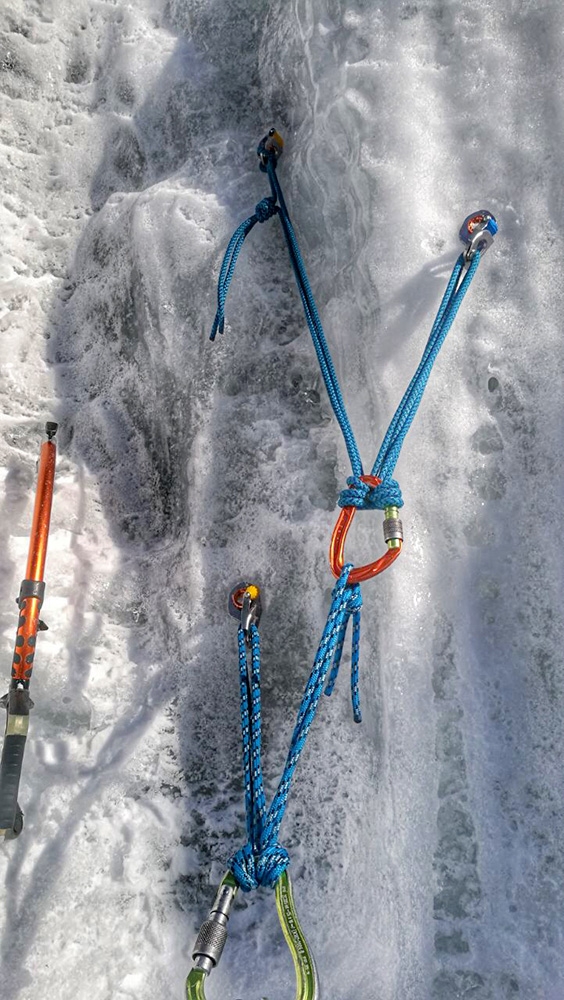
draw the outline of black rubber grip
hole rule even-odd
[[[21,581],[19,596],[17,603],[20,604],[23,599],[31,597],[36,597],[40,600],[40,607],[44,601],[46,582],[27,579]]]
[[[18,794],[26,739],[26,735],[7,735],[4,739],[0,769],[0,830],[13,830],[18,809]]]

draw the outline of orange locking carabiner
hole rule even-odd
[[[385,511],[384,527],[388,523],[395,525],[394,537],[385,531],[386,542],[388,546],[388,551],[378,559],[371,563],[353,569],[349,575],[348,584],[356,584],[371,578],[384,571],[400,554],[402,547],[402,534],[397,507],[388,507]],[[334,576],[339,579],[344,566],[344,547],[348,531],[357,510],[354,506],[346,506],[341,510],[332,535],[329,553],[329,562]],[[360,477],[361,481],[374,487],[380,485],[381,481],[378,477],[368,475]]]

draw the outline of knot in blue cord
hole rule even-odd
[[[259,223],[263,223],[278,213],[278,207],[273,196],[269,196],[261,200],[255,207],[255,214]]]
[[[244,892],[248,892],[260,886],[267,887],[273,887],[291,862],[286,848],[276,842],[259,851],[254,851],[249,842],[231,858],[230,868],[239,886]]]
[[[350,506],[364,510],[384,509],[388,506],[403,507],[403,500],[401,490],[397,481],[390,477],[375,487],[361,480],[359,476],[352,476],[347,479],[348,489],[342,491],[338,500],[339,506],[344,507]]]

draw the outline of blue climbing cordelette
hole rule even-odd
[[[239,626],[239,654],[243,755],[248,842],[231,858],[231,870],[238,885],[246,892],[259,885],[274,885],[289,863],[287,851],[277,840],[293,776],[324,689],[330,695],[337,677],[349,620],[353,619],[351,670],[351,693],[355,721],[361,721],[358,684],[361,595],[359,581],[379,572],[399,554],[403,537],[398,513],[403,503],[400,487],[393,475],[403,442],[419,405],[432,368],[482,258],[497,231],[496,219],[484,209],[465,218],[459,235],[466,247],[455,263],[420,362],[386,432],[370,474],[365,474],[305,267],[276,172],[284,141],[273,128],[258,146],[260,166],[269,179],[272,194],[257,204],[254,214],[237,228],[228,246],[219,274],[218,305],[210,339],[224,331],[226,296],[244,240],[257,222],[261,223],[276,215],[280,218],[294,274],[330,403],[340,426],[351,465],[351,475],[337,502],[343,509],[333,537],[331,565],[337,579],[333,590],[331,607],[298,714],[285,767],[270,807],[266,805],[261,760],[260,644],[257,620]],[[343,547],[348,526],[356,509],[384,509],[385,540],[390,552],[379,560],[358,570],[344,560]]]

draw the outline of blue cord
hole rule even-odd
[[[404,395],[385,435],[371,473],[381,479],[380,485],[375,487],[361,481],[363,466],[359,451],[346,410],[336,373],[296,237],[276,172],[277,154],[267,151],[263,140],[258,149],[262,168],[268,175],[272,194],[257,205],[254,215],[239,226],[229,243],[220,272],[218,287],[218,307],[211,334],[212,341],[218,330],[223,333],[225,303],[229,287],[244,240],[256,223],[279,214],[305,315],[331,405],[342,432],[351,465],[352,476],[347,479],[348,489],[342,491],[337,502],[342,507],[349,506],[369,510],[403,505],[401,490],[393,474],[405,438],[419,405],[437,355],[450,329],[479,264],[481,252],[477,250],[463,277],[466,264],[462,253],[456,262],[419,366]]]
[[[214,340],[218,331],[223,335],[225,316],[224,318],[225,303],[229,287],[234,273],[235,267],[245,239],[257,223],[263,223],[277,213],[278,209],[273,198],[267,197],[257,204],[255,208],[255,213],[241,224],[234,233],[228,245],[221,268],[218,283],[218,307],[209,339]]]
[[[480,243],[480,231],[473,237],[475,223],[484,221],[482,215],[466,219],[460,234],[474,251],[469,262],[463,253],[456,261],[421,360],[385,435],[372,470],[372,475],[382,480],[377,488],[361,481],[363,467],[306,271],[276,172],[276,154],[268,151],[263,140],[258,149],[262,170],[268,174],[272,194],[257,205],[254,214],[238,227],[229,244],[220,271],[218,286],[218,305],[210,339],[223,332],[226,297],[244,240],[257,222],[279,215],[306,318],[332,407],[341,429],[351,464],[352,474],[339,498],[339,505],[371,510],[403,505],[401,490],[393,475],[403,442],[419,405],[433,365],[477,269],[483,252],[497,231],[497,224],[489,212],[485,244]],[[284,770],[270,808],[266,807],[261,759],[260,640],[257,625],[252,624],[249,630],[251,661],[249,665],[247,635],[243,627],[239,628],[239,656],[244,775],[248,842],[231,859],[231,870],[241,888],[246,892],[260,885],[273,886],[289,863],[288,853],[277,840],[294,773],[315,715],[324,685],[327,696],[332,693],[338,675],[348,624],[352,616],[351,694],[354,720],[361,722],[358,679],[359,672],[360,615],[362,600],[359,584],[348,585],[352,564],[346,564],[333,590],[331,607],[298,714]]]
[[[396,411],[384,438],[372,470],[372,475],[377,476],[385,482],[389,480],[397,462],[403,442],[415,415],[431,372],[432,367],[442,345],[452,325],[480,261],[480,252],[478,251],[471,262],[467,271],[459,285],[465,264],[462,253],[455,265],[419,365]]]
[[[253,624],[249,628],[251,663],[244,629],[240,627],[238,631],[244,779],[248,842],[231,858],[230,868],[239,886],[245,891],[261,886],[273,886],[289,863],[288,852],[277,840],[293,777],[315,716],[324,686],[326,694],[330,695],[337,678],[348,621],[353,618],[351,673],[351,694],[355,721],[361,722],[358,687],[359,636],[362,598],[359,584],[348,586],[348,577],[353,565],[347,563],[333,590],[331,607],[301,703],[283,773],[270,807],[266,809],[261,759],[260,639],[257,626]]]

